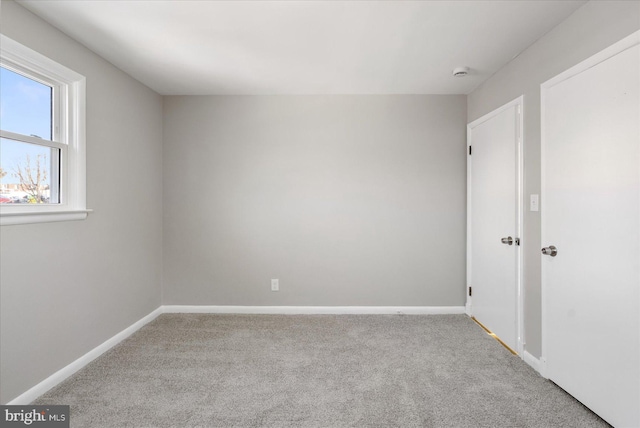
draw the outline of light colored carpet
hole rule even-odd
[[[465,315],[412,316],[408,315],[231,315],[165,314],[37,400],[35,404],[70,404],[72,427],[474,427],[604,427],[609,426],[557,386],[541,377],[521,360],[508,352]]]

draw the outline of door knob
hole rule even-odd
[[[513,238],[511,236],[507,236],[509,237],[503,238],[502,237],[501,242],[504,244],[513,245]]]
[[[551,245],[552,246],[542,248],[542,250],[541,250],[543,255],[548,255],[552,257],[555,257],[557,254],[557,249],[555,246]]]

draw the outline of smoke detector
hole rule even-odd
[[[462,77],[466,76],[469,72],[469,67],[463,66],[459,67],[454,68],[452,73],[454,77]]]

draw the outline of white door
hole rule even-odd
[[[542,164],[542,242],[545,247],[556,246],[557,255],[542,255],[543,293],[543,359],[547,361],[545,375],[615,427],[640,427],[640,137],[640,48],[636,34],[544,84],[542,88]]]
[[[522,115],[522,97],[467,125],[468,139],[471,149],[468,158],[468,282],[471,291],[469,299],[471,315],[494,334],[513,351],[521,351],[519,332],[519,287],[520,193],[520,166]]]

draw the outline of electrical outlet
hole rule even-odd
[[[271,291],[279,291],[279,279],[271,279]]]

